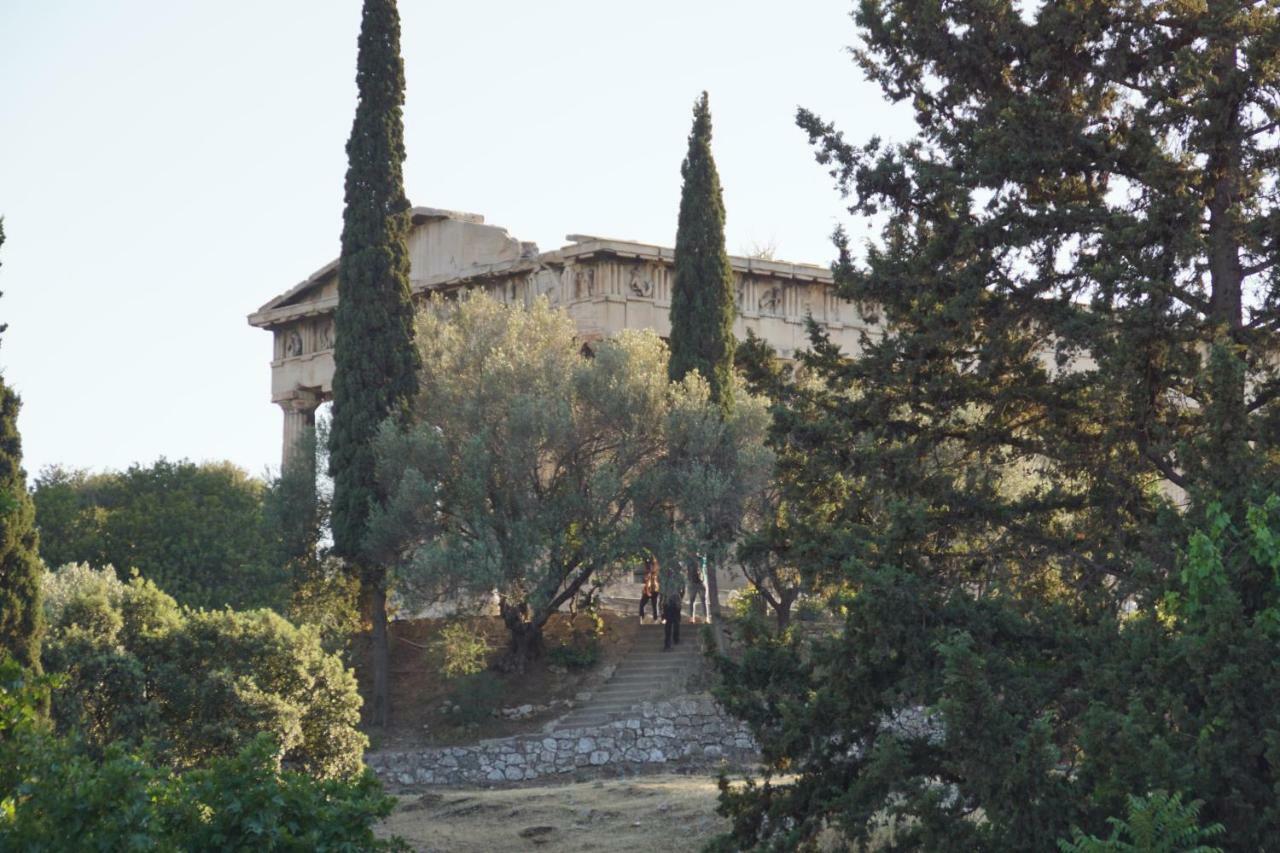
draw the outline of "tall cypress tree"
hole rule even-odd
[[[720,182],[711,150],[712,129],[708,98],[705,90],[695,103],[687,153],[680,170],[683,179],[675,248],[675,275],[670,313],[671,322],[669,376],[677,382],[696,369],[709,384],[712,399],[726,410],[732,405],[733,368],[735,341],[732,330],[736,310],[732,272],[724,242],[725,211]],[[713,613],[720,614],[716,569],[713,565],[708,575],[708,592]]]
[[[677,381],[693,370],[699,371],[710,385],[712,397],[724,407],[732,405],[732,375],[735,343],[732,329],[736,311],[732,271],[724,242],[725,211],[720,182],[711,150],[712,127],[707,92],[702,93],[695,106],[687,153],[681,168],[683,181],[675,249],[675,276],[670,314],[671,319],[669,376]]]
[[[378,499],[371,442],[380,424],[388,418],[402,416],[417,390],[418,354],[414,344],[414,311],[411,299],[407,242],[410,220],[401,167],[405,156],[402,116],[405,80],[399,45],[400,23],[395,0],[365,0],[358,46],[357,78],[359,100],[347,151],[348,156],[336,326],[333,423],[330,438],[330,470],[334,480],[332,519],[335,549],[359,573],[373,628],[373,698],[371,722],[384,726],[387,714],[386,569],[361,559],[361,548],[371,507]]]
[[[34,522],[34,505],[27,491],[25,473],[21,466],[21,441],[17,426],[20,401],[13,389],[0,377],[0,652],[6,652],[27,668],[40,672],[40,638],[43,627],[40,593],[41,564],[37,555],[37,533]],[[3,220],[0,220],[0,246],[4,241]],[[8,327],[3,323],[0,333]]]

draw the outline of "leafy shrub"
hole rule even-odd
[[[429,654],[440,676],[445,679],[453,679],[478,673],[485,669],[491,649],[488,639],[471,624],[461,621],[452,622],[441,629],[429,644]]]
[[[796,604],[795,613],[795,618],[800,621],[813,622],[820,620],[823,616],[825,611],[823,603],[821,599],[810,596],[802,596]]]
[[[145,751],[130,751],[115,744],[98,757],[83,750],[76,739],[54,736],[41,723],[37,710],[40,697],[52,683],[50,679],[30,680],[13,661],[0,659],[0,850],[248,850],[283,851],[404,849],[398,841],[379,841],[372,833],[373,823],[389,814],[395,801],[384,795],[368,770],[349,780],[318,781],[302,773],[277,770],[278,746],[267,733],[251,739],[234,756],[213,759],[205,766],[183,772],[157,765]]]
[[[1225,828],[1220,822],[1203,828],[1199,823],[1199,813],[1203,804],[1198,800],[1183,804],[1180,793],[1169,794],[1157,791],[1143,797],[1129,795],[1127,805],[1127,819],[1113,817],[1108,819],[1114,830],[1106,840],[1086,835],[1076,828],[1071,841],[1061,840],[1057,844],[1063,853],[1170,853],[1221,853],[1220,849],[1200,843],[1225,834]]]
[[[501,681],[493,672],[484,671],[460,677],[457,681],[454,693],[454,702],[458,721],[464,724],[477,724],[490,717],[501,701],[503,693],[503,686]]]
[[[730,616],[736,620],[742,621],[762,618],[766,612],[766,604],[758,589],[753,586],[747,586],[730,593],[728,599]]]
[[[110,568],[97,571],[80,566],[45,575],[46,613],[50,627],[44,649],[49,670],[67,673],[67,688],[58,694],[53,710],[60,731],[81,730],[87,746],[102,756],[111,743],[139,744],[150,738],[157,757],[177,767],[191,767],[217,757],[234,757],[256,734],[271,733],[279,747],[278,760],[320,778],[352,777],[359,772],[367,740],[358,730],[360,701],[354,677],[337,656],[324,652],[316,628],[296,628],[271,611],[186,611],[148,581],[121,582]]]
[[[595,665],[600,659],[600,646],[597,641],[581,643],[575,642],[554,647],[547,652],[548,662],[572,669],[584,669]]]
[[[329,653],[342,655],[346,661],[351,639],[360,630],[361,620],[359,604],[359,580],[346,571],[335,561],[312,557],[293,559],[288,566],[291,583],[291,592],[285,613],[291,623],[301,626],[313,626],[318,632],[322,648]]]
[[[601,641],[605,631],[605,621],[593,605],[573,615],[571,619],[571,634],[568,642],[550,649],[547,655],[549,662],[572,669],[584,669],[595,665],[599,661],[601,653]]]

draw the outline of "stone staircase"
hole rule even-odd
[[[639,703],[666,699],[684,692],[685,681],[701,659],[699,633],[702,626],[683,621],[681,628],[681,642],[669,651],[663,651],[663,625],[646,623],[637,626],[634,643],[628,654],[619,661],[611,678],[592,693],[591,698],[557,721],[553,726],[555,730],[602,725]]]

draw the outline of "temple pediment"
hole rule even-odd
[[[411,285],[416,292],[444,283],[516,268],[538,256],[537,245],[516,240],[503,228],[485,224],[483,215],[426,207],[414,207],[411,213],[411,227],[408,242],[411,267]],[[336,303],[338,260],[334,259],[288,290],[267,302],[249,317],[250,325],[272,327],[312,313],[330,311]]]

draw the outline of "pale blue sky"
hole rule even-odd
[[[244,316],[337,255],[346,141],[353,113],[358,0],[112,0],[0,0],[0,205],[8,240],[0,251],[0,320],[11,324],[0,349],[0,369],[23,396],[22,431],[29,474],[52,462],[100,469],[168,458],[228,459],[256,473],[278,462],[282,415],[269,401],[270,335],[247,325]],[[848,0],[649,0],[645,3],[580,0],[400,1],[406,69],[406,189],[412,203],[474,212],[547,250],[577,232],[672,244],[682,158],[695,95],[708,88],[715,126],[714,151],[725,189],[728,250],[773,242],[781,259],[828,263],[830,231],[848,215],[792,118],[799,104],[837,121],[851,140],[910,133],[907,117],[863,80],[844,49],[856,39]]]

